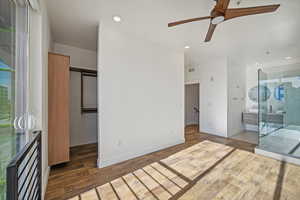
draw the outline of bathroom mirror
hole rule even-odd
[[[270,98],[271,94],[271,93],[270,89],[266,86],[261,86],[261,99],[262,97],[261,101],[266,101]],[[248,96],[251,101],[258,102],[258,86],[254,86],[256,87],[251,88],[248,93]]]
[[[274,90],[274,98],[279,101],[283,101],[284,99],[284,95],[285,91],[284,90],[284,86],[282,85],[277,86]]]

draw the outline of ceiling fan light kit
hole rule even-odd
[[[168,27],[171,27],[187,23],[209,19],[210,19],[210,25],[205,40],[205,42],[209,42],[211,39],[217,25],[225,21],[235,18],[244,16],[260,14],[272,12],[276,11],[280,6],[280,4],[271,5],[265,6],[252,7],[244,8],[228,8],[230,1],[231,0],[216,0],[216,5],[211,12],[210,16],[195,18],[180,21],[174,22],[168,24]]]

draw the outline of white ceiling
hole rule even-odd
[[[231,0],[230,7],[242,7],[275,4],[280,3],[281,5],[277,12],[234,19],[223,23],[218,26],[211,42],[207,43],[203,43],[209,24],[209,20],[182,25],[171,28],[166,27],[169,22],[208,15],[215,4],[214,0],[111,0],[47,0],[48,9],[54,41],[92,50],[96,50],[97,32],[97,26],[100,20],[111,24],[115,28],[140,37],[178,49],[184,49],[184,45],[188,45],[192,48],[186,50],[186,56],[188,64],[199,64],[207,61],[213,58],[228,56],[242,60],[248,64],[259,62],[263,63],[278,60],[284,60],[284,57],[289,56],[296,58],[300,57],[300,42],[299,38],[300,24],[300,0],[241,0],[241,5],[237,5],[237,0]],[[122,17],[122,23],[115,23],[111,20],[113,15],[118,15]],[[269,56],[265,53],[269,51]]]

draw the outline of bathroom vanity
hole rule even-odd
[[[261,117],[262,117],[263,121],[265,121],[269,123],[279,124],[283,124],[284,122],[284,114],[280,113],[263,113]],[[258,126],[258,112],[243,112],[242,115],[242,120],[245,125],[253,125]]]

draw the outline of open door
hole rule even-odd
[[[199,85],[198,83],[196,84],[191,84],[185,85],[185,127],[187,128],[191,128],[199,130],[199,89]]]

